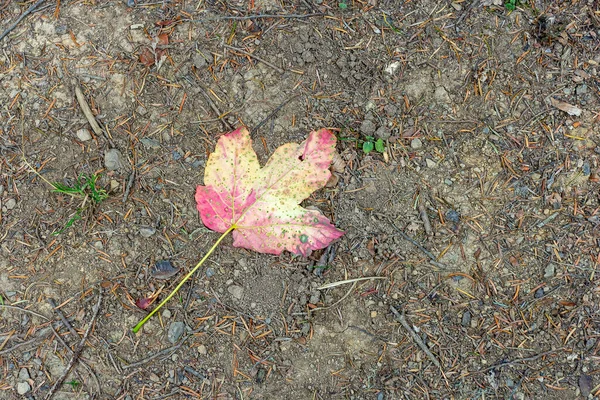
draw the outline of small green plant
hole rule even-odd
[[[365,136],[365,140],[364,140],[362,148],[364,153],[367,154],[374,150],[382,154],[385,150],[385,145],[382,139],[380,138],[376,140],[375,139],[374,137],[370,136]]]
[[[68,382],[66,382],[64,383],[71,386],[73,390],[76,390],[78,386],[79,387],[81,383],[74,379]]]
[[[57,182],[49,184],[54,188],[53,192],[63,194],[82,199],[82,203],[75,213],[67,222],[63,228],[53,233],[55,236],[60,234],[73,225],[78,220],[82,218],[82,214],[86,207],[86,204],[89,200],[93,205],[97,205],[109,197],[106,190],[98,187],[97,182],[100,176],[95,174],[88,175],[84,174],[80,174],[73,185],[67,185]]]
[[[343,10],[346,10],[348,7],[347,0],[341,0],[338,4],[339,8]]]
[[[507,0],[504,5],[506,10],[510,11],[514,11],[519,2],[519,0]]]

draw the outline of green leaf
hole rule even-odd
[[[348,6],[345,1],[343,1],[338,4],[339,8],[344,10],[348,8]]]
[[[375,150],[380,153],[383,153],[385,150],[385,145],[382,139],[380,137],[375,143]]]
[[[363,144],[363,152],[366,154],[370,153],[374,148],[374,143],[371,141],[365,141]]]

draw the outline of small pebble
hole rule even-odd
[[[458,212],[454,210],[450,210],[446,212],[446,218],[450,221],[454,223],[458,223],[460,220],[460,216]]]
[[[11,209],[15,208],[17,202],[16,201],[14,198],[11,198],[6,201],[5,206],[7,210],[13,210]]]
[[[31,388],[28,382],[20,382],[18,383],[17,384],[17,393],[20,395],[24,395],[30,391],[31,389]]]
[[[540,298],[544,296],[544,290],[543,288],[539,288],[535,291],[534,296],[535,299]]]
[[[374,310],[370,312],[371,319],[372,318],[376,318],[378,313],[376,313],[378,312]]]
[[[471,323],[471,314],[468,310],[464,312],[462,317],[461,324],[464,327],[469,327]]]
[[[170,260],[160,260],[155,263],[151,270],[151,274],[153,278],[160,279],[167,279],[175,275],[179,272],[179,268],[174,267]]]
[[[378,138],[382,138],[380,139],[387,140],[391,135],[391,130],[384,126],[381,126],[376,130],[375,135]]]
[[[587,85],[583,84],[578,86],[577,86],[576,90],[576,94],[578,95],[582,95],[587,93],[588,92],[588,88]]]
[[[207,268],[205,273],[208,278],[209,278],[215,275],[215,270],[213,268],[209,267],[210,268]]]
[[[79,140],[83,141],[87,141],[93,139],[89,130],[85,128],[82,129],[81,129],[76,132],[76,136],[77,136]]]
[[[19,380],[24,381],[26,381],[30,379],[30,375],[27,369],[25,368],[21,368],[18,375]]]
[[[170,310],[167,309],[163,311],[162,316],[165,319],[167,319],[171,318],[172,314]]]
[[[419,149],[423,147],[422,141],[420,139],[416,138],[411,141],[410,145],[412,149]]]
[[[369,136],[373,136],[376,130],[376,126],[373,121],[369,120],[364,120],[361,125],[360,129],[362,134]]]
[[[160,143],[158,140],[150,138],[141,138],[140,141],[144,147],[153,149],[157,149],[161,147]]]
[[[428,168],[433,168],[437,166],[437,163],[434,161],[428,158],[426,160],[426,164]]]
[[[201,355],[207,355],[207,350],[206,346],[202,344],[198,348],[198,353]]]
[[[150,237],[156,233],[156,229],[155,229],[151,227],[141,227],[139,230],[140,235],[146,238]]]
[[[555,274],[555,265],[551,263],[552,264],[548,264],[548,265],[545,269],[544,278],[550,278],[554,276]]]
[[[243,295],[243,291],[244,291],[243,287],[236,285],[232,285],[227,288],[227,289],[230,294],[236,299],[238,300],[242,299]]]
[[[110,149],[105,152],[104,158],[104,162],[105,166],[108,171],[113,171],[117,170],[122,167],[122,156],[118,149]]]
[[[173,344],[175,344],[180,338],[183,334],[185,330],[185,324],[182,322],[174,322],[170,324],[168,332],[168,340]]]

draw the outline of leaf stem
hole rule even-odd
[[[205,255],[196,265],[180,282],[162,302],[155,308],[143,319],[133,328],[133,332],[137,333],[146,322],[160,309],[176,294],[183,285],[203,264],[214,251],[220,243],[230,232],[237,227],[233,224],[228,230],[224,232],[209,250]]]

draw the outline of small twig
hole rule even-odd
[[[123,369],[129,369],[138,367],[147,363],[151,361],[156,358],[170,354],[178,350],[192,335],[188,335],[188,336],[184,338],[181,342],[175,345],[157,352],[150,356],[134,363],[127,365],[122,366]]]
[[[410,242],[430,258],[430,263],[435,266],[439,268],[448,268],[443,264],[438,262],[435,256],[430,252],[426,249],[419,243],[406,234],[401,230],[388,218],[388,221],[393,228],[406,240]]]
[[[48,303],[50,304],[54,311],[59,317],[62,323],[69,331],[76,338],[80,337],[62,312],[57,306],[53,299],[48,299]]]
[[[135,168],[132,168],[132,171],[129,177],[127,185],[125,189],[124,195],[122,201],[124,203],[126,203],[131,190],[134,183],[135,177]]]
[[[0,41],[2,41],[11,31],[15,29],[18,24],[27,16],[36,10],[38,6],[42,4],[45,0],[39,0],[31,6],[11,25],[0,35]]]
[[[540,353],[534,356],[517,359],[510,361],[505,362],[501,362],[475,372],[470,374],[475,374],[484,373],[490,370],[518,364],[522,364],[529,361],[534,361],[538,359],[557,352],[560,351],[565,350],[564,348],[560,348],[555,350]]]
[[[82,339],[74,351],[71,359],[67,367],[61,376],[57,380],[49,391],[45,398],[45,400],[51,399],[62,384],[74,366],[81,354],[85,346],[85,344],[99,313],[100,308],[102,300],[102,292],[100,291],[98,298],[98,302],[94,308],[92,318],[86,330]]]
[[[299,94],[296,94],[285,101],[277,107],[276,107],[274,111],[272,112],[255,127],[251,130],[250,135],[252,138],[256,132],[268,121],[276,115],[283,107],[296,98],[300,96]]]
[[[225,16],[209,17],[197,19],[189,20],[182,20],[182,22],[206,22],[210,21],[233,20],[243,20],[260,19],[273,18],[296,19],[301,19],[328,15],[323,13],[311,13],[309,14],[263,14],[240,16]]]
[[[419,201],[418,208],[421,220],[423,221],[425,231],[428,236],[431,236],[433,232],[432,231],[431,224],[425,206],[420,202]]]
[[[348,291],[344,296],[334,303],[329,306],[319,307],[313,309],[309,309],[308,312],[309,317],[313,312],[324,310],[335,307],[336,305],[340,303],[348,297],[353,291],[356,287],[358,282],[354,281],[352,285]]]
[[[390,306],[391,310],[395,316],[395,317],[408,332],[414,341],[423,351],[433,364],[437,366],[441,371],[442,369],[441,365],[437,359],[417,334],[411,327],[404,316],[405,315],[400,313],[392,306]]]
[[[73,84],[74,86],[76,97],[81,108],[86,118],[90,124],[93,130],[97,136],[103,136],[110,144],[114,148],[116,147],[113,141],[108,135],[100,126],[97,121],[88,104],[78,83],[75,81]]]
[[[7,354],[20,348],[21,347],[34,343],[44,338],[50,333],[53,332],[49,329],[45,328],[45,329],[41,330],[38,336],[27,341],[16,344],[10,348],[0,351],[0,356],[2,355]]]
[[[226,129],[234,130],[233,129],[235,128],[227,121],[226,121],[223,115],[216,105],[210,97],[204,88],[199,82],[198,84],[199,89],[200,87],[200,92],[206,100],[211,108],[217,116]]]
[[[33,311],[19,307],[9,305],[1,304],[0,303],[0,308],[3,308],[16,310],[32,314],[33,315],[37,316],[47,321],[50,320],[50,319],[43,315]]]
[[[318,290],[322,290],[327,289],[345,284],[362,281],[376,279],[389,279],[388,277],[372,276],[373,277],[368,277],[356,278],[340,281],[329,283],[321,286],[316,289]]]
[[[269,62],[257,56],[242,49],[224,44],[224,47],[230,49],[248,56],[274,69],[279,73],[282,74],[286,71]]]

